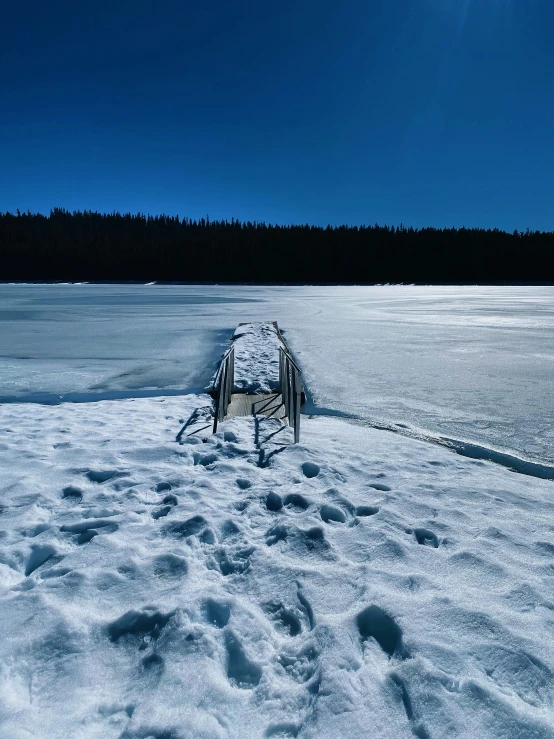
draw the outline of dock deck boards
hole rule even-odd
[[[278,393],[249,395],[241,393],[233,393],[231,397],[231,401],[228,407],[225,421],[235,417],[243,417],[253,415],[261,415],[278,419],[285,420],[285,409],[283,404],[281,395]]]

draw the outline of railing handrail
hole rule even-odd
[[[289,425],[294,428],[294,440],[296,444],[299,440],[300,428],[300,410],[302,390],[301,370],[294,361],[286,346],[280,347],[279,362],[279,376],[282,401],[285,408],[285,416],[287,417]]]
[[[223,365],[227,358],[234,350],[234,345],[233,345],[227,349],[222,356],[219,366],[214,379],[213,384],[214,390],[217,389]]]
[[[301,370],[292,357],[292,356],[290,352],[286,346],[281,346],[280,349],[288,358],[290,362],[301,375]]]
[[[218,422],[224,420],[231,398],[234,385],[234,344],[223,355],[218,371],[214,380],[214,387],[217,391],[215,412],[214,417],[213,434],[217,431]]]

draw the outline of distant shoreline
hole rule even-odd
[[[554,281],[505,282],[462,282],[458,281],[448,282],[381,283],[365,282],[298,282],[228,281],[173,281],[157,280],[148,282],[140,280],[74,280],[0,280],[0,286],[12,285],[16,286],[31,285],[72,285],[76,286],[97,285],[158,286],[231,286],[304,287],[333,286],[340,287],[477,287],[554,287]]]
[[[0,213],[0,281],[5,282],[88,282],[114,284],[125,282],[133,284],[156,282],[160,284],[355,285],[401,284],[430,285],[554,285],[551,255],[554,251],[554,232],[524,230],[511,233],[497,229],[471,228],[418,228],[375,224],[354,226],[276,225],[257,222],[181,218],[177,216],[68,211],[55,208],[48,216],[30,213]]]

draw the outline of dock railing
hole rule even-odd
[[[226,416],[228,407],[230,402],[234,386],[234,346],[231,346],[225,353],[222,358],[217,376],[214,382],[214,388],[217,390],[213,430],[214,435],[217,430],[218,422],[222,422]]]
[[[296,444],[299,441],[300,433],[300,411],[302,390],[301,371],[286,348],[280,346],[279,355],[279,381],[282,400],[289,426],[294,427],[294,440]]]

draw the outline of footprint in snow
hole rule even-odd
[[[271,724],[266,730],[264,734],[265,739],[296,739],[300,731],[301,727],[295,724],[285,722],[283,723],[279,723]]]
[[[277,630],[290,636],[294,637],[300,634],[302,630],[301,620],[295,609],[285,607],[282,602],[277,600],[265,604],[264,608],[269,614],[272,619]]]
[[[146,608],[141,611],[134,610],[130,610],[125,613],[119,618],[109,624],[106,628],[107,634],[111,642],[116,643],[121,639],[137,644],[140,649],[144,649],[152,642],[156,640],[174,615],[175,611],[169,612],[165,614],[153,608]]]
[[[323,505],[320,510],[320,515],[323,521],[328,524],[341,523],[346,523],[346,516],[344,512],[340,509],[330,505]]]
[[[233,632],[225,631],[225,643],[227,654],[227,676],[230,682],[238,688],[247,689],[252,689],[259,684],[262,676],[262,670],[260,666],[249,659],[244,650],[241,643]]]
[[[305,476],[310,479],[316,477],[320,472],[320,466],[312,462],[305,462],[302,466],[302,471]]]
[[[402,631],[394,619],[382,609],[375,605],[371,605],[357,615],[356,622],[362,644],[369,639],[374,639],[385,654],[390,658],[394,656],[398,656],[404,658],[408,656],[402,642]]]
[[[161,728],[152,726],[144,727],[144,726],[134,731],[126,730],[121,734],[119,735],[118,739],[185,739],[183,734],[176,728]]]
[[[317,526],[312,527],[306,530],[283,524],[277,524],[270,529],[266,534],[266,542],[267,546],[273,546],[282,541],[289,552],[298,556],[315,555],[326,556],[332,547],[326,539],[323,529]]]
[[[413,534],[418,544],[425,546],[429,546],[435,548],[439,548],[439,540],[437,536],[431,531],[427,529],[423,528],[418,528],[412,529],[410,528],[405,530],[407,534]]]
[[[307,530],[299,530],[295,537],[298,543],[299,550],[305,549],[309,552],[325,552],[331,547],[325,538],[324,530],[317,526],[315,526]]]
[[[71,504],[77,504],[81,502],[83,497],[83,492],[79,488],[72,486],[68,486],[63,489],[62,494],[62,499]]]
[[[153,511],[151,515],[154,520],[158,520],[160,518],[165,517],[169,514],[172,509],[172,505],[166,505],[160,509]]]
[[[283,505],[290,510],[299,512],[307,510],[310,506],[310,502],[300,494],[293,493],[286,496],[283,501]]]
[[[251,567],[251,556],[256,549],[252,547],[229,549],[221,547],[214,551],[212,556],[208,564],[208,568],[217,570],[225,577],[231,575],[247,573]]]
[[[96,536],[100,533],[94,529],[88,529],[82,532],[78,535],[76,540],[78,545],[82,545],[88,543]]]
[[[272,512],[277,512],[281,510],[283,506],[283,503],[281,498],[278,494],[274,492],[270,492],[266,498],[266,509]]]
[[[208,528],[208,523],[206,519],[200,515],[196,515],[184,521],[176,521],[166,524],[163,529],[164,533],[172,535],[181,538],[187,538],[194,535],[198,535]]]
[[[375,506],[359,506],[355,508],[355,513],[357,517],[367,517],[375,515],[379,512],[379,508]]]
[[[91,482],[101,484],[109,480],[128,476],[129,473],[116,470],[104,470],[96,471],[92,470],[88,470],[84,472],[86,476]]]
[[[205,621],[209,624],[219,629],[221,629],[228,625],[230,619],[231,613],[230,607],[227,603],[218,601],[212,598],[208,598],[202,604],[201,608]]]

